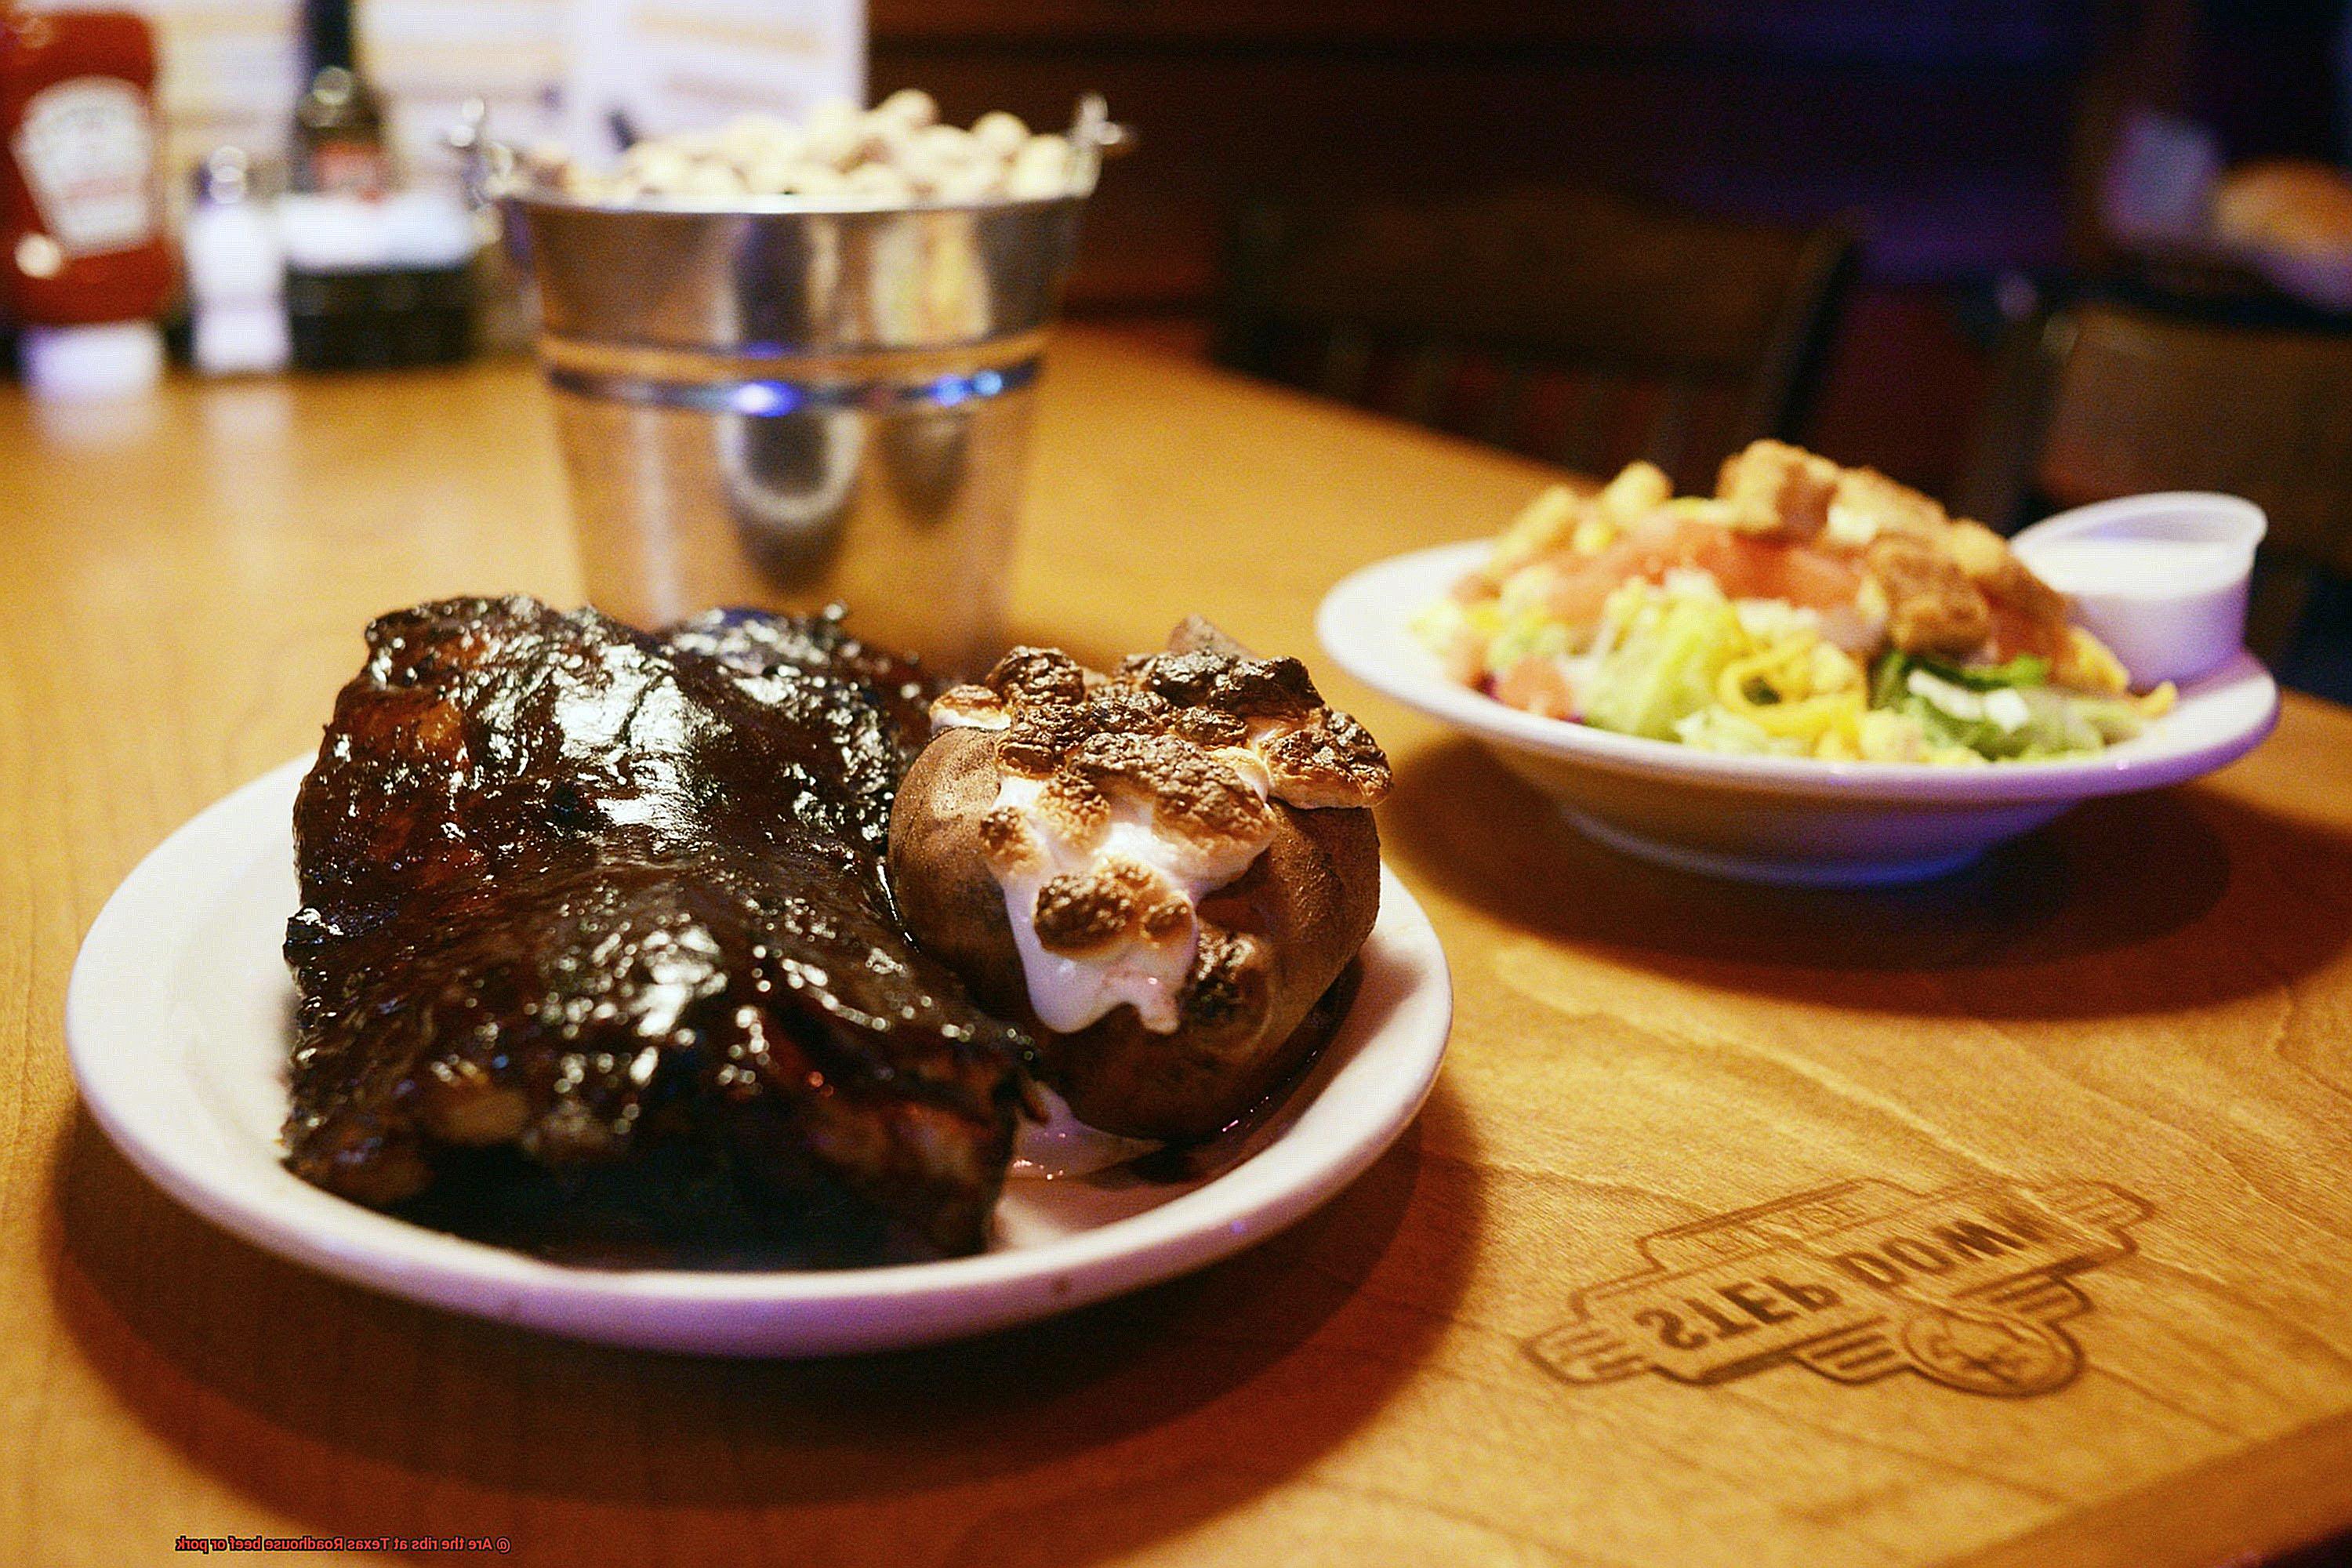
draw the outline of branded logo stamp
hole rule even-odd
[[[1907,1369],[1955,1391],[2018,1397],[2059,1390],[2081,1372],[2081,1348],[2057,1325],[2092,1305],[2067,1277],[2134,1252],[2126,1228],[2152,1213],[2147,1202],[2108,1184],[1969,1184],[1922,1195],[1886,1181],[1854,1181],[1656,1234],[1639,1244],[1651,1268],[1575,1294],[1576,1319],[1528,1342],[1537,1362],[1571,1384],[1604,1384],[1654,1371],[1687,1384],[1720,1384],[1791,1360],[1838,1382],[1860,1384]]]

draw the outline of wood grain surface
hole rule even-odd
[[[113,884],[178,821],[313,740],[375,611],[457,590],[577,594],[549,417],[528,368],[172,390],[148,416],[55,428],[0,400],[0,1561],[49,1564],[171,1563],[178,1536],[484,1535],[533,1564],[881,1563],[2208,1564],[2263,1555],[2352,1521],[2352,716],[2298,698],[2264,749],[2203,785],[2089,806],[1946,884],[1905,893],[1782,894],[1717,886],[1633,865],[1580,842],[1480,752],[1329,674],[1310,642],[1313,605],[1345,568],[1401,549],[1490,530],[1545,478],[1533,467],[1072,332],[1048,371],[1018,582],[1021,630],[1097,657],[1147,644],[1196,609],[1257,646],[1301,652],[1391,746],[1401,784],[1382,819],[1391,860],[1430,908],[1454,963],[1459,1022],[1437,1094],[1406,1141],[1330,1206],[1252,1253],[1185,1279],[1034,1328],[935,1350],[814,1364],[736,1364],[578,1347],[373,1297],[270,1258],[191,1216],[133,1173],[75,1104],[58,1016],[75,946]]]

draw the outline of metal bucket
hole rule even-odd
[[[715,605],[807,610],[842,602],[860,636],[917,651],[942,669],[970,669],[1000,651],[1034,377],[1075,250],[1084,196],[964,205],[818,210],[781,200],[725,209],[593,205],[519,193],[505,203],[523,226],[542,305],[541,353],[556,406],[590,600],[616,617],[648,627]]]

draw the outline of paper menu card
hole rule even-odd
[[[866,22],[862,0],[358,0],[362,67],[384,100],[397,152],[408,167],[424,173],[447,166],[440,140],[469,97],[489,104],[493,133],[518,145],[556,136],[593,161],[614,151],[616,124],[645,135],[721,121],[753,109],[797,118],[822,98],[864,98]],[[167,164],[176,176],[215,147],[231,142],[268,157],[281,154],[302,68],[297,0],[149,0],[163,62],[160,85]]]
[[[576,154],[595,158],[617,149],[619,129],[642,137],[722,122],[746,111],[767,111],[799,120],[818,101],[837,97],[864,100],[866,20],[862,0],[575,0],[568,8],[568,73],[560,134]]]

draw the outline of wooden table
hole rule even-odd
[[[1119,1302],[974,1343],[828,1364],[726,1364],[571,1345],[371,1297],[231,1241],[147,1185],[77,1109],[60,1039],[60,999],[77,942],[118,878],[199,805],[312,742],[373,611],[458,590],[577,596],[548,415],[525,367],[171,391],[150,418],[44,434],[21,401],[0,402],[0,1561],[103,1564],[169,1560],[179,1535],[486,1534],[532,1563],[1038,1564],[1066,1563],[1872,1564],[1932,1563],[2201,1564],[2277,1550],[2352,1521],[2352,716],[2296,698],[2267,747],[2203,786],[2089,807],[1946,885],[1904,894],[1788,895],[1716,886],[1632,865],[1579,841],[1476,750],[1324,672],[1392,748],[1401,784],[1383,816],[1391,859],[1433,914],[1454,962],[1459,1022],[1436,1097],[1402,1144],[1328,1209],[1242,1258]],[[1350,564],[1497,524],[1543,478],[1533,467],[1071,332],[1047,377],[1018,594],[1023,631],[1097,656],[1151,643],[1183,612],[1203,610],[1254,644],[1307,654],[1317,598]],[[1846,1295],[1894,1305],[1896,1334],[1872,1343],[1819,1299],[1834,1253]],[[2012,1283],[1955,1316],[1951,1279]],[[1622,1349],[1640,1310],[1664,1340]]]

